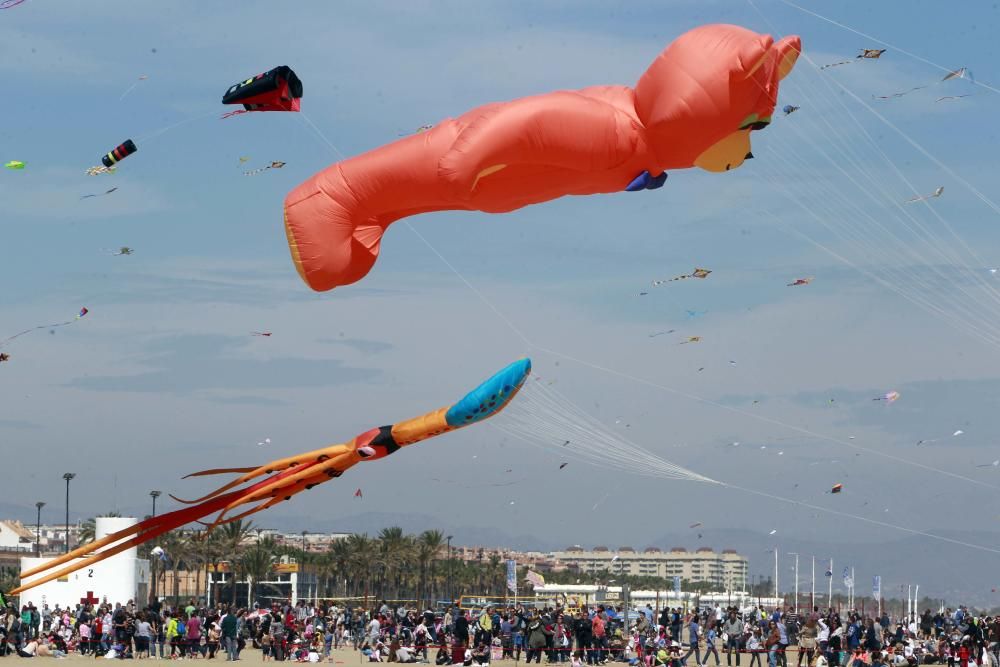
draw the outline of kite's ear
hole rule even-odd
[[[792,70],[801,52],[801,39],[797,36],[787,36],[774,45],[777,59],[777,72],[779,80],[785,78]]]

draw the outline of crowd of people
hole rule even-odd
[[[531,607],[415,609],[383,603],[368,609],[346,605],[279,602],[248,609],[222,604],[204,608],[192,600],[187,605],[167,606],[155,603],[140,610],[134,602],[56,608],[8,605],[0,617],[0,656],[59,657],[75,654],[124,659],[222,659],[234,662],[248,646],[266,661],[332,662],[334,649],[352,649],[369,662],[428,663],[482,667],[499,660],[558,663],[581,667],[617,661],[636,667],[681,667],[720,666],[723,652],[728,667],[748,661],[750,667],[790,667],[789,662],[808,667],[913,667],[930,663],[955,667],[1000,667],[1000,617],[976,616],[963,607],[897,619],[884,612],[872,614],[817,609],[801,614],[793,607],[768,612],[759,607],[691,610],[664,608],[657,613],[650,607],[628,612],[601,604],[591,608]]]

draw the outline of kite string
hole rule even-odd
[[[588,432],[582,425],[596,425],[596,430],[590,431],[604,456],[584,456],[589,462],[604,468],[612,467],[631,473],[716,484],[722,487],[824,513],[974,549],[1000,554],[1000,549],[948,537],[872,518],[742,486],[737,484],[706,478],[663,460],[642,447],[616,434],[610,433],[602,424],[557,392],[536,383],[522,390],[523,397],[520,402],[512,404],[499,416],[495,426],[501,430],[530,444],[533,440],[548,444],[538,435],[552,429],[557,440],[567,436],[575,436],[573,429]],[[528,410],[524,412],[544,423],[534,424],[523,423],[523,428],[509,428],[505,422],[520,420],[519,409],[524,410],[524,406],[539,400],[543,403],[557,402],[556,409],[538,413]],[[581,444],[579,439],[571,439],[568,444],[575,447]],[[558,429],[564,423],[571,428],[565,432]],[[553,419],[552,424],[544,424],[545,419]]]
[[[951,73],[953,70],[909,51],[839,22],[803,7],[790,0],[778,0],[781,2],[802,12],[877,43],[947,73]],[[969,79],[972,83],[996,93],[1000,93],[1000,89],[973,79]],[[759,13],[763,14],[750,2]]]
[[[737,490],[750,494],[830,514],[860,521],[881,527],[893,529],[929,538],[996,554],[1000,554],[1000,549],[955,539],[921,530],[906,527],[839,510],[824,507],[803,501],[793,499],[725,482],[718,482],[722,487]]]
[[[919,192],[909,181],[898,167],[878,145],[840,98],[834,94],[826,77],[819,77],[824,80],[824,84],[830,92],[828,99],[833,99],[851,119],[865,137],[868,142],[881,156],[886,163],[909,188],[913,193],[919,196]],[[983,280],[984,276],[970,268],[957,254],[953,255],[941,246],[941,241],[937,241],[937,246],[931,241],[923,239],[934,250],[948,262],[961,264],[979,283],[994,300],[1000,302],[1000,294],[993,285]],[[931,212],[946,228],[955,240],[977,261],[981,263],[981,259],[977,255],[954,230],[950,224],[932,207],[927,207]],[[877,198],[869,193],[837,164],[836,160],[830,157],[818,144],[809,137],[805,137],[816,149],[822,153],[827,160],[843,173],[860,189],[877,202]],[[916,227],[924,232],[928,238],[936,241],[932,232],[920,224],[906,208],[890,196],[896,209],[912,221]],[[869,172],[863,167],[863,161],[859,160],[854,167],[860,171],[867,174],[867,181],[874,183],[879,181],[878,174]],[[868,110],[875,114],[884,122],[889,123],[874,111],[870,106],[864,103],[856,96],[839,83],[836,83],[840,88],[851,95]],[[777,31],[775,27],[751,0],[747,0],[749,4],[756,10],[772,29]],[[836,139],[839,132],[834,128],[823,118],[830,132],[823,133]],[[853,143],[845,138],[844,143],[845,148],[848,152],[853,153]],[[847,198],[834,190],[848,206],[853,206]],[[938,268],[931,265],[931,267],[940,277],[944,277]],[[837,226],[841,227],[851,219],[847,217],[846,221],[839,222]],[[960,288],[965,294],[975,301],[975,297]],[[866,226],[861,226],[862,237],[867,230]],[[806,53],[805,59],[816,66]],[[911,231],[917,238],[921,238],[919,233]],[[881,227],[881,223],[873,220],[874,224]],[[987,305],[980,301],[976,304],[982,306]],[[883,231],[891,235],[891,233],[883,227]],[[883,192],[888,195],[887,189],[883,187]],[[995,329],[991,322],[988,328]],[[954,177],[961,180],[957,175],[951,172]],[[837,233],[837,229],[831,228],[832,232]],[[894,127],[894,131],[901,132],[898,128]],[[909,137],[905,138],[915,144]],[[927,261],[920,258],[926,265]],[[790,153],[795,156],[795,150]],[[934,158],[927,153],[927,157]],[[903,225],[907,226],[904,220]],[[808,83],[808,78],[804,80]],[[966,183],[968,187],[972,186]],[[988,200],[986,203],[991,204]]]
[[[185,124],[211,116],[215,115],[217,111],[213,109],[203,114],[186,118],[150,132],[135,139],[135,143],[141,142],[148,143],[152,140],[175,128]]]

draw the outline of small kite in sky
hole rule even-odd
[[[655,280],[650,284],[655,287],[665,283],[688,279],[689,278],[705,279],[713,272],[710,270],[696,267],[690,274],[683,274],[669,279]]]
[[[251,77],[229,87],[222,99],[222,104],[227,105],[241,104],[244,108],[224,114],[221,118],[228,118],[235,115],[251,112],[279,111],[290,112],[299,112],[303,92],[303,86],[301,81],[289,66],[280,66],[271,70]]]
[[[990,467],[1000,467],[1000,459],[996,460],[995,460],[990,463],[977,465],[977,467],[981,468]]]
[[[919,440],[916,444],[918,445],[927,444],[939,441],[944,438],[936,438],[932,439]],[[964,434],[963,430],[960,429],[953,432],[952,437],[960,436]]]
[[[147,75],[144,74],[139,76],[137,80],[120,96],[119,101],[121,101],[137,87],[139,83],[148,79]]]
[[[420,125],[414,132],[410,133],[401,133],[397,136],[407,136],[410,134],[419,134],[431,130],[434,126],[431,124]]]
[[[686,338],[688,339],[678,344],[699,343],[702,339],[702,337],[698,336],[693,336]]]
[[[782,110],[786,116],[787,116],[801,108],[800,106],[795,106],[791,104],[784,106]]]
[[[692,529],[700,527],[704,524],[701,522],[696,522],[688,526]]]
[[[911,198],[905,201],[904,203],[913,203],[939,197],[943,194],[944,188],[943,186],[938,186],[932,193],[925,195],[918,195]]]
[[[25,163],[22,161],[16,160],[12,160],[4,164],[7,169],[14,170],[23,170],[25,167]]]
[[[902,97],[912,92],[923,89],[954,79],[968,79],[974,82],[973,74],[965,66],[956,70],[950,72],[943,78],[935,82],[928,84],[913,87],[904,91],[887,95],[877,96],[872,97],[876,99],[890,99]],[[962,95],[960,96],[947,96],[950,97],[963,97],[968,95]],[[940,98],[936,101],[939,101],[946,98]]]
[[[10,356],[9,354],[5,353],[0,353],[0,362],[5,362],[9,360]]]
[[[838,483],[833,486],[831,490],[831,494],[837,494],[841,493],[843,485],[840,483]]]
[[[363,498],[362,490],[359,488],[355,491],[354,496],[356,498]]]
[[[0,340],[0,347],[2,347],[11,341],[21,336],[36,330],[45,329],[52,329],[71,325],[86,315],[90,311],[84,306],[79,312],[74,319],[63,322],[45,325],[41,325],[30,328],[8,337],[4,339]]]
[[[261,332],[253,331],[250,335],[264,337],[268,337],[272,336],[272,332],[268,331]]]
[[[776,534],[777,532],[777,530],[775,529],[773,530],[771,530],[769,534],[772,535]]]
[[[113,187],[103,193],[98,193],[85,195],[80,197],[81,200],[89,198],[102,197],[110,194],[116,191],[119,187]]]
[[[245,176],[252,176],[260,173],[266,170],[271,169],[279,169],[284,167],[286,163],[282,161],[272,161],[270,165],[263,167],[243,172]]]
[[[821,70],[833,67],[850,64],[855,62],[859,59],[879,59],[882,54],[885,53],[886,49],[872,49],[862,48],[854,60],[849,60],[841,61],[825,65],[819,68]]]
[[[887,393],[882,396],[871,399],[874,401],[887,401],[888,403],[892,403],[896,401],[900,396],[899,392],[894,390]]]
[[[563,462],[559,467],[560,470],[565,468],[568,464],[568,462]]]
[[[258,446],[263,446],[268,445],[272,442],[270,438],[265,438],[264,440],[257,443]]]
[[[787,284],[786,286],[798,286],[809,285],[813,281],[814,277],[808,277],[804,278],[800,278],[796,279],[792,282]]]
[[[119,162],[138,150],[134,142],[130,138],[102,157],[103,166],[109,169],[113,167]]]
[[[105,249],[105,252],[107,252],[113,256],[118,256],[131,255],[134,253],[134,249],[130,247],[126,246],[122,246],[116,250],[109,249]]]

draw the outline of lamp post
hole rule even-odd
[[[37,512],[36,519],[36,533],[35,556],[38,557],[40,556],[40,518],[41,508],[47,503],[40,501],[35,503]]]
[[[157,558],[151,558],[151,600],[154,604],[157,600]],[[156,517],[156,504],[157,498],[161,495],[161,491],[157,490],[150,490],[149,495],[152,499],[152,517]]]
[[[449,605],[450,605],[454,602],[452,586],[452,554],[451,541],[453,538],[452,534],[446,537],[448,552],[447,586]]]
[[[156,517],[156,504],[157,498],[161,495],[161,491],[157,490],[153,490],[148,493],[152,499],[152,517]]]
[[[799,601],[798,597],[799,575],[799,553],[791,552],[787,554],[795,556],[794,569],[795,575],[794,596],[794,606],[796,613],[799,613]]]
[[[66,482],[66,503],[65,526],[65,553],[69,553],[69,493],[70,481],[76,476],[75,473],[70,473],[68,472],[63,475],[63,478]]]

